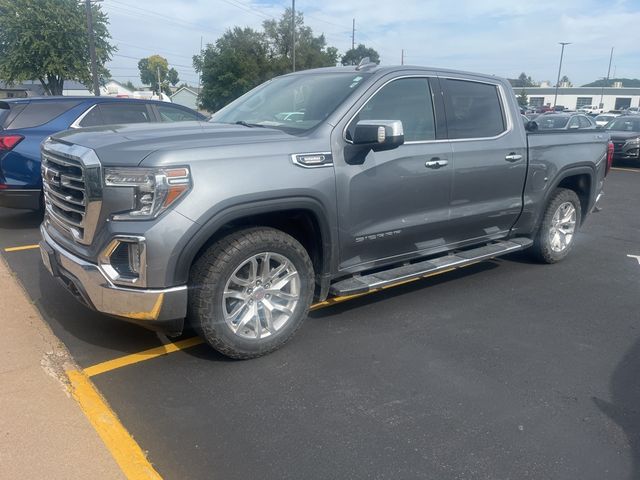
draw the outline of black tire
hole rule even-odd
[[[552,195],[546,207],[533,245],[529,251],[536,260],[540,262],[549,264],[558,262],[566,257],[572,248],[575,241],[575,235],[580,227],[581,213],[581,204],[577,195],[574,191],[562,188],[558,188]],[[567,202],[571,203],[576,213],[576,219],[575,230],[571,239],[564,250],[558,251],[552,248],[550,235],[553,227],[553,219],[554,215],[561,206]]]
[[[257,227],[237,231],[212,244],[193,265],[190,277],[188,316],[189,321],[199,334],[216,350],[226,356],[237,359],[246,359],[258,357],[269,353],[281,347],[296,333],[306,317],[313,298],[314,288],[314,272],[312,263],[304,247],[295,239],[282,231],[265,227]],[[264,338],[245,338],[235,333],[225,319],[223,309],[223,295],[226,283],[238,268],[253,256],[266,252],[272,252],[286,258],[299,274],[299,298],[292,314],[280,329]]]

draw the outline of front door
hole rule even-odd
[[[438,102],[442,102],[439,88],[431,88],[437,84],[437,80],[424,77],[405,77],[389,81],[372,95],[348,121],[334,129],[332,141],[336,173],[340,248],[340,269],[355,271],[407,259],[425,252],[443,249],[448,242],[447,231],[453,166],[449,142],[438,138],[445,135],[436,128],[441,122],[436,114]],[[350,133],[359,120],[402,120],[406,143],[393,150],[356,154],[359,148],[349,144]]]

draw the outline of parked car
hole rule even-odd
[[[619,114],[605,113],[607,114],[602,114],[598,115],[593,119],[595,122],[597,127],[603,127],[612,120],[619,116]]]
[[[510,83],[494,76],[414,67],[383,67],[372,65],[308,70],[279,77],[259,86],[216,113],[208,124],[186,122],[181,125],[134,125],[57,133],[42,145],[46,211],[42,228],[41,250],[45,266],[80,300],[100,311],[175,335],[182,331],[186,316],[212,347],[233,358],[253,358],[280,348],[297,331],[313,302],[325,302],[329,296],[350,296],[381,289],[527,248],[535,258],[550,264],[562,260],[573,247],[576,234],[600,198],[611,156],[607,136],[600,132],[526,133]],[[300,120],[275,120],[293,108],[305,114]]]
[[[576,111],[583,113],[595,116],[604,112],[604,109],[597,105],[585,105],[580,108]]]
[[[612,120],[606,125],[605,129],[609,134],[614,147],[614,160],[631,161],[640,162],[640,115],[629,115],[627,116],[620,116]]]
[[[636,115],[640,114],[640,107],[628,107],[624,112],[625,115]]]
[[[41,206],[40,144],[48,136],[58,131],[107,124],[146,123],[158,122],[167,123],[189,120],[205,120],[204,116],[186,107],[166,102],[90,96],[91,97],[51,97],[14,99],[0,102],[0,206],[12,208],[38,210]]]
[[[596,128],[596,123],[589,117],[583,114],[573,113],[549,113],[538,116],[535,120],[540,130],[571,130],[594,129]]]

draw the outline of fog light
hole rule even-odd
[[[99,260],[99,265],[103,272],[114,284],[143,287],[146,286],[146,250],[144,237],[129,237],[121,236],[113,239],[100,255]]]

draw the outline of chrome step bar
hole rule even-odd
[[[487,260],[530,247],[534,243],[530,238],[517,237],[508,240],[498,241],[476,248],[460,251],[447,255],[365,275],[352,277],[339,281],[331,285],[329,293],[333,296],[339,296],[359,294],[383,288],[408,281],[441,273]]]

